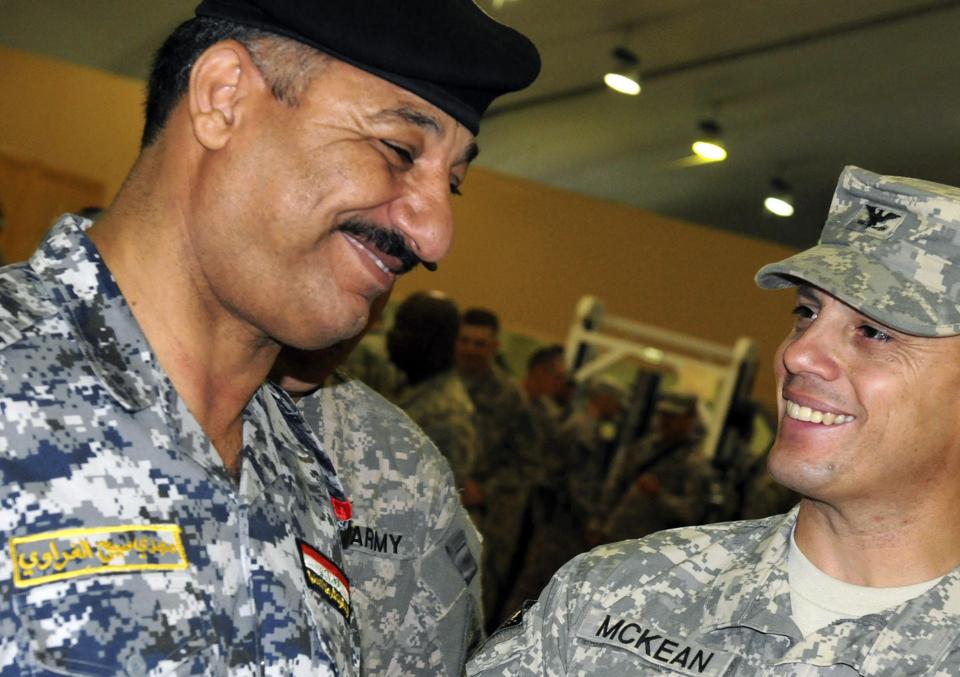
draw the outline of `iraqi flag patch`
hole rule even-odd
[[[307,585],[346,619],[350,618],[351,613],[349,580],[340,568],[324,555],[303,540],[296,540]]]

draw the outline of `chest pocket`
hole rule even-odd
[[[104,675],[193,674],[207,670],[215,664],[218,651],[217,638],[208,620],[210,616],[206,603],[190,584],[187,572],[139,572],[130,574],[109,574],[48,583],[14,592],[13,600],[15,611],[21,620],[20,649],[31,667],[39,674],[98,676]]]
[[[407,532],[386,527],[376,522],[352,522],[343,536],[343,550],[362,624],[388,622],[382,612],[386,609],[405,609],[409,606],[412,595],[418,583],[414,563],[416,553],[412,537]]]

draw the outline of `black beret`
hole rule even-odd
[[[496,96],[527,87],[537,76],[540,69],[539,54],[530,40],[516,31],[495,21],[470,0],[203,0],[196,10],[197,16],[216,17],[255,27],[300,41],[413,92],[452,116],[476,135],[484,112]]]

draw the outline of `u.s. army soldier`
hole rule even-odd
[[[306,422],[337,467],[338,476],[352,501],[353,519],[344,537],[344,555],[351,583],[352,601],[360,627],[364,675],[461,676],[467,655],[483,637],[482,607],[480,597],[480,543],[478,534],[460,502],[449,463],[409,417],[363,383],[334,370],[359,340],[359,336],[322,351],[282,351],[270,377],[295,398]],[[385,297],[371,310],[377,313]]]
[[[678,529],[594,549],[564,565],[528,613],[494,635],[468,668],[468,675],[797,675],[946,676],[960,674],[960,524],[956,519],[960,486],[960,189],[848,167],[842,174],[819,245],[758,271],[757,282],[766,288],[797,287],[796,321],[775,357],[781,426],[768,463],[773,476],[802,496],[799,506],[787,514],[760,520]]]
[[[483,637],[479,536],[461,503],[448,462],[408,416],[357,380],[346,380],[335,375],[327,386],[299,401],[304,417],[336,464],[341,481],[352,500],[354,517],[345,541],[345,556],[361,630],[365,675],[461,676],[466,658]]]
[[[538,69],[537,53],[528,40],[488,18],[471,2],[426,1],[419,12],[390,1],[203,0],[194,19],[180,26],[160,49],[151,77],[141,155],[109,210],[94,224],[70,215],[60,220],[28,262],[0,270],[0,628],[0,674],[355,675],[359,669],[357,626],[339,539],[351,512],[333,466],[287,396],[263,382],[282,344],[318,349],[354,334],[365,324],[369,303],[416,263],[437,261],[449,248],[452,230],[450,200],[474,156],[479,117],[495,95],[527,85]]]

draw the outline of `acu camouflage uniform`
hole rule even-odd
[[[335,374],[334,383],[299,401],[306,422],[315,430],[337,466],[340,478],[353,501],[353,520],[344,546],[356,614],[361,625],[364,675],[461,676],[468,651],[473,650],[482,638],[482,616],[479,568],[480,538],[462,506],[447,461],[405,414],[358,381],[347,381]]]
[[[661,532],[644,539],[603,546],[572,560],[559,571],[538,602],[512,624],[493,635],[467,668],[468,676],[650,675],[671,674],[726,676],[754,675],[808,677],[868,675],[878,677],[917,675],[944,677],[960,674],[960,568],[948,574],[931,590],[884,613],[837,621],[803,638],[792,620],[787,564],[790,535],[796,520],[796,510],[772,518]]]
[[[453,370],[447,370],[414,385],[407,385],[401,388],[392,399],[425,433],[447,459],[452,469],[457,487],[462,487],[471,474],[478,455],[479,440],[475,422],[475,409],[461,380]]]
[[[350,510],[331,464],[285,394],[271,387],[260,388],[244,411],[242,462],[239,484],[227,474],[222,460],[163,372],[110,273],[82,229],[90,223],[68,215],[55,226],[29,262],[0,270],[0,582],[0,675],[64,675],[356,675],[359,670],[359,639],[341,560],[340,533]]]

